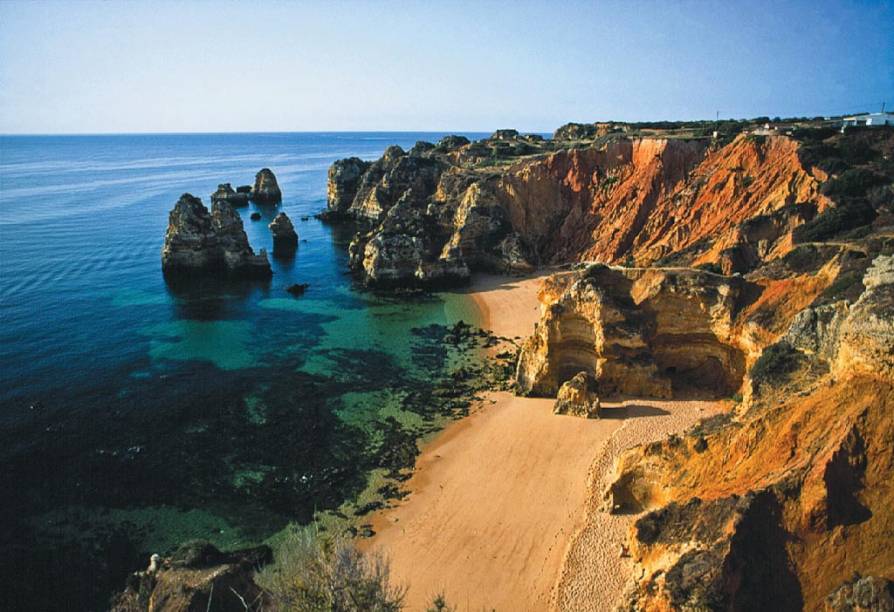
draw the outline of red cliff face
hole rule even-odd
[[[788,205],[813,201],[821,211],[829,202],[818,192],[822,176],[816,177],[803,167],[797,155],[798,143],[784,136],[761,138],[741,136],[728,145],[711,151],[706,142],[649,138],[613,141],[601,149],[592,148],[563,150],[540,159],[523,162],[509,169],[501,178],[500,193],[514,228],[533,246],[544,263],[586,260],[615,263],[633,260],[640,264],[649,264],[664,257],[690,250],[687,263],[718,262],[722,250],[736,245],[740,239],[738,226],[750,218],[773,213]],[[784,254],[784,247],[775,254]]]

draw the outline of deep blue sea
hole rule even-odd
[[[207,538],[226,548],[265,541],[291,522],[308,522],[315,510],[334,508],[364,488],[369,470],[391,464],[380,458],[429,429],[434,415],[425,413],[430,382],[444,375],[448,357],[437,341],[442,326],[476,316],[470,302],[459,294],[377,296],[357,290],[348,274],[346,248],[352,228],[326,226],[312,216],[325,207],[327,168],[334,160],[352,155],[374,160],[391,143],[408,148],[418,140],[435,141],[444,134],[384,133],[255,134],[60,136],[0,136],[0,551],[0,586],[6,604],[29,602],[28,609],[101,609],[108,596],[149,552],[162,552],[189,538]],[[207,199],[219,183],[250,184],[263,166],[274,170],[285,197],[280,208],[240,208],[251,246],[273,250],[268,224],[281,209],[292,218],[301,239],[293,259],[272,259],[274,278],[266,283],[205,283],[176,288],[168,286],[161,275],[160,254],[169,211],[184,191]],[[298,282],[311,285],[306,294],[296,300],[284,288]],[[263,215],[260,221],[248,220],[254,209]]]

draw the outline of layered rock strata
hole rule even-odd
[[[447,279],[464,280],[471,270],[525,271],[535,264],[594,261],[643,265],[671,257],[686,265],[711,264],[728,273],[746,272],[766,260],[784,255],[792,247],[791,232],[830,206],[818,187],[826,177],[821,169],[804,167],[798,155],[799,143],[788,136],[754,137],[742,134],[724,147],[713,147],[709,139],[633,138],[596,126],[564,126],[552,142],[504,129],[479,142],[449,136],[433,146],[422,142],[408,152],[391,146],[379,160],[371,163],[354,158],[338,161],[330,168],[328,217],[359,220],[364,227],[354,242],[351,266],[368,282],[388,281],[413,283]]]
[[[894,465],[894,422],[890,417],[894,400],[894,256],[878,254],[864,271],[859,296],[826,301],[797,313],[779,341],[764,348],[745,381],[751,392],[737,412],[702,424],[685,436],[631,450],[619,459],[605,497],[605,509],[617,512],[646,512],[634,525],[629,542],[635,566],[625,605],[631,609],[675,609],[688,606],[715,609],[857,609],[840,607],[859,597],[874,601],[886,597],[887,583],[850,581],[853,573],[885,577],[894,563],[894,553],[886,544],[894,534],[894,492],[889,477]]]
[[[742,385],[745,363],[744,352],[733,332],[736,315],[750,294],[748,281],[737,277],[726,277],[697,270],[627,269],[595,264],[581,270],[557,275],[541,293],[543,315],[532,336],[523,343],[517,367],[516,379],[520,393],[552,397],[564,383],[581,371],[593,376],[601,394],[665,398],[689,394],[717,397],[733,394]]]
[[[162,268],[166,277],[197,276],[217,276],[251,278],[269,278],[272,273],[265,249],[255,254],[249,243],[240,217],[230,205],[222,201],[215,201],[210,212],[199,199],[187,193],[182,195],[169,215],[169,221],[162,252]]]

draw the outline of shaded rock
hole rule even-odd
[[[262,215],[258,212],[252,212],[250,216],[251,221],[257,221],[261,219]]]
[[[276,205],[281,203],[282,195],[275,176],[273,172],[268,168],[264,168],[257,173],[254,185],[251,192],[251,200],[257,203],[267,205]]]
[[[470,140],[466,136],[453,135],[449,135],[440,139],[436,145],[438,149],[450,151],[461,147],[470,144]]]
[[[272,561],[272,550],[266,546],[223,553],[208,542],[198,541],[184,544],[169,557],[163,559],[154,554],[149,569],[132,575],[125,590],[113,598],[111,605],[112,612],[156,612],[176,610],[187,612],[204,612],[208,610],[227,612],[240,612],[263,609],[270,603],[266,594],[254,581],[254,571]]]
[[[293,254],[297,248],[298,236],[290,219],[284,212],[280,212],[269,225],[273,239],[273,254],[276,256],[287,256]]]
[[[234,191],[229,183],[222,184],[219,184],[217,189],[210,197],[212,204],[219,201],[224,202],[232,206],[246,206],[249,201],[249,196],[245,193]]]
[[[296,297],[303,295],[309,286],[309,284],[305,283],[296,283],[286,288],[287,292]]]
[[[215,201],[210,214],[200,200],[189,194],[183,194],[171,212],[162,252],[162,269],[166,276],[190,276],[213,275],[253,278],[269,278],[272,273],[266,253],[263,249],[256,255],[249,244],[241,219],[231,206],[223,201]]]
[[[361,177],[369,168],[371,164],[356,157],[338,160],[331,165],[328,171],[327,192],[327,209],[326,214],[330,217],[347,216],[357,191]]]
[[[236,193],[248,194],[250,195],[252,190],[252,186],[250,185],[244,185],[240,186],[237,186],[236,191],[238,192]]]
[[[514,129],[501,129],[495,131],[490,138],[490,140],[515,140],[519,138],[519,132]]]
[[[562,384],[558,392],[554,410],[554,414],[564,414],[589,418],[599,418],[601,410],[600,401],[595,392],[595,380],[592,375],[586,372],[580,372],[569,380]]]

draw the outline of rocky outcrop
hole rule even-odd
[[[225,612],[241,612],[266,609],[270,603],[266,594],[254,582],[254,573],[259,567],[272,561],[272,551],[268,546],[223,553],[208,542],[192,542],[183,545],[169,557],[161,558],[154,554],[149,569],[132,575],[124,592],[114,597],[111,607],[112,612],[159,612],[166,611],[203,612],[210,610]]]
[[[211,194],[210,198],[212,205],[216,202],[223,202],[235,207],[246,206],[249,202],[249,194],[245,192],[234,191],[230,183],[219,184],[217,190]]]
[[[635,565],[625,607],[632,609],[674,609],[691,605],[725,609],[849,609],[864,586],[867,601],[884,594],[886,586],[849,581],[853,572],[884,577],[894,562],[894,553],[881,543],[890,539],[894,490],[887,484],[894,465],[894,424],[889,415],[894,406],[894,330],[890,325],[894,296],[894,264],[890,255],[875,255],[865,270],[858,296],[830,300],[826,291],[819,302],[796,315],[778,342],[765,347],[748,374],[754,386],[758,377],[768,382],[752,392],[734,412],[704,422],[686,435],[627,451],[616,462],[604,500],[605,510],[624,513],[643,513],[628,540]],[[739,313],[739,329],[768,323],[749,305]],[[790,299],[797,299],[797,285],[789,285]]]
[[[284,212],[280,212],[269,225],[273,239],[273,252],[274,256],[289,256],[294,254],[297,248],[298,240],[298,235],[289,217]]]
[[[346,217],[359,187],[359,183],[363,175],[369,168],[371,163],[355,157],[335,161],[328,171],[327,196],[327,208],[325,216],[329,218]]]
[[[281,203],[282,199],[282,194],[274,174],[269,168],[264,168],[256,174],[254,185],[251,191],[250,199],[258,204],[267,205],[277,205]]]
[[[858,575],[837,589],[826,598],[824,608],[825,612],[894,612],[894,581],[886,578],[871,576],[862,577]]]
[[[162,268],[166,277],[222,276],[248,278],[269,278],[272,273],[266,253],[263,249],[256,255],[250,246],[238,213],[226,202],[218,201],[213,204],[210,213],[200,200],[189,194],[183,194],[170,213],[162,254]]]
[[[736,315],[748,293],[748,283],[741,278],[721,276],[697,270],[625,269],[596,264],[579,271],[566,273],[554,283],[555,294],[541,293],[543,314],[532,336],[523,344],[515,377],[521,393],[552,397],[563,383],[579,372],[585,372],[595,377],[600,393],[663,398],[696,393],[716,397],[734,393],[743,383],[745,358],[733,331]]]
[[[586,372],[580,372],[561,385],[557,395],[557,399],[554,409],[554,414],[564,414],[589,418],[599,418],[601,408],[599,399],[594,390],[596,385],[595,380],[592,375]]]

